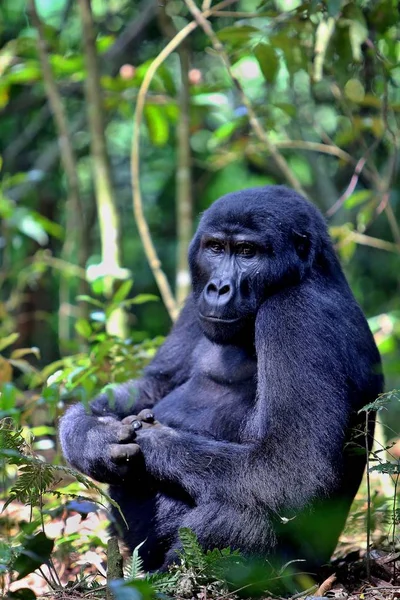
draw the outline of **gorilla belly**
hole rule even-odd
[[[256,397],[256,376],[257,360],[241,348],[234,346],[219,346],[203,338],[196,349],[195,360],[196,367],[189,380],[166,396],[154,407],[154,414],[162,424],[188,431],[205,433],[216,439],[230,441],[238,441],[246,423],[246,416],[254,405]],[[220,418],[229,413],[229,419]]]

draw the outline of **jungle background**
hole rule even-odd
[[[200,0],[2,0],[0,7],[0,483],[0,588],[7,597],[30,599],[51,590],[56,597],[105,597],[107,518],[97,503],[108,504],[104,489],[64,467],[56,437],[58,419],[70,401],[87,400],[106,385],[137,376],[163,340],[189,290],[186,250],[201,212],[223,193],[266,184],[287,184],[308,196],[326,216],[330,231],[355,296],[365,312],[383,358],[387,394],[367,410],[379,410],[376,448],[369,465],[371,474],[357,498],[337,554],[347,566],[341,594],[393,595],[397,579],[397,509],[400,408],[396,389],[400,388],[400,208],[399,151],[400,77],[399,8],[394,0],[321,1]],[[137,555],[128,559],[124,579],[113,585],[116,598],[150,598],[157,594],[199,598],[232,596],[250,580],[258,582],[258,594],[265,591],[259,569],[237,578],[232,592],[225,592],[226,577],[206,574],[212,558],[202,554],[189,532],[182,532],[185,550],[180,570],[159,581],[144,578]],[[314,583],[306,579],[287,591],[294,594]],[[311,588],[322,597],[332,586]]]

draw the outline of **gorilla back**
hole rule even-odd
[[[189,251],[193,290],[174,327],[141,379],[115,387],[112,399],[104,393],[92,401],[88,411],[80,404],[70,407],[61,421],[60,434],[65,457],[82,472],[111,485],[110,492],[125,514],[129,529],[121,525],[122,534],[131,548],[146,540],[140,550],[147,569],[168,565],[177,555],[179,527],[192,527],[204,548],[237,548],[248,554],[307,559],[312,567],[330,558],[365,468],[365,455],[352,451],[352,431],[361,425],[357,411],[383,391],[380,358],[368,325],[348,286],[332,246],[323,217],[313,205],[287,187],[271,186],[232,193],[216,201],[203,215]]]

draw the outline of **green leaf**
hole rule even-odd
[[[343,206],[348,210],[353,208],[361,204],[370,199],[372,195],[372,191],[368,190],[362,190],[355,192],[348,197],[344,202]]]
[[[133,304],[137,304],[135,305],[142,304],[147,302],[158,301],[159,297],[155,295],[151,294],[140,294],[136,296],[131,300],[132,305]]]
[[[260,35],[261,31],[257,28],[251,26],[245,25],[239,26],[230,26],[220,30],[217,35],[220,40],[224,42],[236,43],[237,42],[241,43],[251,39],[254,34]]]
[[[162,147],[167,144],[169,136],[169,124],[164,110],[162,107],[154,105],[146,105],[144,111],[144,115],[149,133],[150,139],[155,146]]]
[[[78,320],[75,324],[75,329],[79,335],[80,335],[84,338],[88,339],[92,334],[92,329],[90,324],[87,320],[83,319],[78,319]]]
[[[384,463],[374,466],[369,469],[369,472],[378,472],[384,474],[388,474],[392,476],[396,476],[400,474],[399,462],[394,463],[392,462],[386,462]]]
[[[21,579],[34,571],[49,559],[54,546],[54,540],[49,539],[42,531],[37,534],[29,538],[25,541],[24,546],[20,554],[16,559],[13,565],[13,569],[19,573],[17,579]]]
[[[17,390],[13,384],[9,382],[7,382],[0,386],[0,409],[3,411],[8,411],[15,408],[18,393]]]
[[[78,295],[77,298],[77,300],[86,302],[95,306],[102,309],[104,308],[104,304],[100,301],[87,295]]]
[[[268,44],[263,43],[259,43],[254,49],[254,54],[259,64],[261,70],[264,76],[265,80],[270,83],[274,82],[277,76],[279,70],[280,64],[279,58],[276,52],[272,46]]]
[[[13,333],[4,338],[0,338],[0,352],[1,352],[6,348],[13,344],[19,337],[19,333]]]
[[[129,294],[131,290],[133,283],[131,280],[127,280],[122,283],[114,295],[112,299],[112,304],[118,304],[125,300],[126,298]]]
[[[48,242],[48,236],[42,224],[35,214],[35,213],[24,207],[17,207],[15,210],[10,220],[10,224],[28,237],[34,240],[39,244],[45,246]]]

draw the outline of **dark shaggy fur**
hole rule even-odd
[[[94,478],[111,484],[110,495],[119,503],[130,527],[122,532],[131,549],[146,539],[141,551],[147,569],[155,569],[172,561],[178,544],[178,527],[192,527],[204,547],[237,548],[248,554],[306,558],[312,566],[327,560],[332,552],[361,479],[366,457],[348,444],[352,428],[358,423],[357,411],[383,391],[379,355],[365,319],[350,290],[333,249],[323,217],[313,205],[287,187],[271,186],[240,191],[220,198],[204,214],[188,253],[194,289],[173,329],[140,380],[117,386],[112,401],[105,393],[91,402],[89,413],[81,404],[71,407],[61,421],[60,434],[64,454],[71,464]],[[144,426],[136,430],[121,419],[150,407],[161,425]]]

